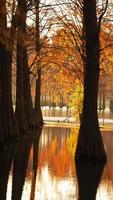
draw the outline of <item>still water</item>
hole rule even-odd
[[[76,200],[80,199],[81,200],[113,200],[113,136],[113,132],[108,132],[102,133],[104,141],[105,148],[108,156],[108,160],[106,166],[101,165],[87,164],[81,166],[78,162],[75,165],[74,155],[76,146],[77,136],[77,129],[54,127],[45,127],[41,130],[37,131],[37,133],[32,134],[28,136],[23,136],[19,141],[14,143],[10,143],[4,151],[0,152],[0,200]]]

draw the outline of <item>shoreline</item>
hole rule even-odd
[[[69,128],[79,128],[80,124],[78,123],[63,122],[58,122],[44,121],[44,126],[47,127],[54,127]],[[101,131],[105,130],[106,131],[113,131],[113,124],[100,124],[99,126]]]

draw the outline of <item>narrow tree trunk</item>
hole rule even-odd
[[[24,101],[23,94],[23,53],[22,49],[23,50],[20,44],[19,43],[18,41],[17,46],[17,72],[16,87],[16,108],[15,113],[18,124],[20,130],[26,130],[27,128],[27,121],[25,113]]]
[[[2,59],[2,51],[1,46],[2,48],[1,44],[1,40],[0,42],[0,131],[1,129],[1,75],[2,77],[1,73]],[[1,36],[1,32],[0,34]],[[0,15],[0,17],[1,17],[1,16]]]
[[[20,130],[26,130],[28,128],[27,123],[27,119],[25,114],[24,99],[24,95],[23,97],[24,91],[24,84],[23,86],[24,80],[24,72],[23,74],[24,66],[24,60],[23,51],[25,43],[24,26],[24,22],[26,18],[25,11],[24,13],[25,2],[21,0],[18,0],[18,21],[17,38],[17,72],[16,89],[16,109],[15,113],[18,124]]]
[[[38,75],[38,78],[36,79],[36,83],[35,98],[35,126],[38,126],[43,125],[43,121],[41,107],[40,99],[41,91],[40,92],[41,88],[41,69],[38,69],[38,73],[37,71]]]
[[[102,109],[102,97],[100,92],[99,99],[99,111],[103,110]]]
[[[84,160],[89,159],[87,160],[94,159],[105,159],[106,155],[104,149],[102,139],[99,128],[97,109],[97,99],[98,91],[99,71],[99,35],[97,22],[96,11],[96,0],[89,0],[91,1],[84,0],[83,7],[84,27],[85,31],[86,45],[86,60],[84,68],[84,93],[83,110],[82,117],[79,134],[78,142],[76,152],[76,159]]]
[[[1,49],[2,51],[1,46],[0,44],[0,131],[1,129],[1,73],[2,59],[2,54]]]
[[[35,98],[35,106],[34,111],[35,115],[34,113],[35,119],[35,126],[38,126],[43,124],[43,121],[42,114],[40,101],[41,91],[41,74],[40,61],[38,61],[37,64],[37,76],[38,78],[36,80]],[[38,60],[40,56],[40,37],[39,22],[39,6],[40,0],[39,0],[37,1],[36,2],[36,52],[38,55]]]
[[[24,81],[23,83],[24,89],[23,87],[24,93],[24,102],[25,112],[27,119],[29,128],[30,127],[34,126],[33,125],[33,106],[31,94],[30,78],[30,74],[28,65],[28,61],[27,50],[25,47],[23,54],[24,59],[23,68],[24,72],[23,70],[24,77]]]
[[[30,127],[34,126],[33,125],[33,106],[31,94],[30,78],[30,74],[28,62],[27,46],[27,44],[26,44],[23,49],[23,92],[24,102],[25,112],[27,119],[29,128]],[[23,9],[24,11],[25,17],[23,19],[23,30],[25,36],[26,34],[26,25],[27,9],[27,4],[26,0],[23,1],[24,5]]]

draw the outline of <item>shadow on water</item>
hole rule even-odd
[[[31,147],[32,143],[32,137],[31,135],[27,136],[25,134],[19,141],[17,145],[17,149],[15,157],[13,164],[13,169],[12,174],[13,178],[12,187],[12,200],[19,199],[17,200],[21,200],[22,193],[25,180],[27,168],[29,157]]]
[[[78,182],[79,190],[79,198],[77,199],[82,200],[95,200],[96,198],[97,189],[100,182],[104,167],[105,167],[105,163],[99,162],[84,162],[76,161],[76,169]]]
[[[102,200],[104,199],[105,195],[107,195],[107,199],[112,199],[113,193],[112,184],[113,186],[113,175],[112,171],[113,161],[113,134],[112,132],[108,134],[108,132],[103,134],[105,147],[108,156],[107,163],[104,170],[105,163],[97,162],[81,162],[77,160],[75,164],[74,156],[76,139],[77,139],[76,130],[72,130],[63,128],[49,127],[44,127],[43,130],[41,129],[38,130],[29,134],[23,135],[18,141],[7,144],[6,149],[0,152],[0,200],[19,200],[24,199],[35,200],[33,199],[42,200],[50,199],[59,200],[69,200],[73,199],[77,200],[77,198],[80,200],[93,200],[97,199]],[[79,195],[78,193],[78,189],[77,184],[79,187]],[[78,184],[76,183],[78,178]]]
[[[32,188],[35,188],[36,176],[37,169],[38,157],[38,150],[39,138],[41,131],[41,129],[39,129],[39,130],[33,133],[30,134],[32,135],[22,137],[19,142],[15,158],[14,160],[12,176],[13,176],[12,191],[12,200],[17,200],[15,199],[21,200],[22,196],[23,189],[25,181],[28,166],[30,151],[31,151],[31,147],[33,147],[33,166],[34,178],[32,182]],[[36,189],[31,189],[31,193],[33,193],[32,190],[34,191]],[[31,199],[33,200],[32,196]]]
[[[16,148],[16,144],[11,142],[9,143],[8,143],[5,150],[1,152],[0,153],[0,199],[2,200],[6,200],[7,186],[8,181],[9,173],[11,169],[12,164],[15,154]]]
[[[32,148],[33,150],[33,167],[32,171],[33,171],[31,191],[31,195],[30,199],[32,200],[34,199],[35,189],[36,180],[38,163],[38,150],[39,140],[42,128],[41,130],[41,127],[38,131],[23,135],[18,141],[14,142],[10,142],[10,143],[6,145],[6,149],[2,151],[0,151],[0,200],[6,200],[7,198],[7,192],[8,182],[10,171],[12,175],[12,190],[11,199],[14,200],[21,200],[23,191],[24,183],[25,185],[25,180],[28,168],[29,158],[31,150]]]
[[[7,192],[8,180],[10,172],[11,170],[12,174],[12,194],[11,199],[14,200],[21,200],[27,171],[30,153],[31,152],[31,148],[33,148],[33,174],[32,179],[31,198],[29,199],[33,200],[35,191],[36,179],[38,163],[38,150],[39,140],[41,132],[41,128],[37,131],[33,132],[29,134],[28,133],[24,135],[16,142],[11,142],[7,144],[6,149],[0,152],[0,200],[6,200],[7,198]]]
[[[42,131],[41,127],[38,131],[38,133],[36,132],[34,137],[33,146],[33,172],[32,176],[31,191],[30,200],[34,200],[35,196],[35,192],[36,182],[37,173],[38,165],[38,151],[40,136]]]

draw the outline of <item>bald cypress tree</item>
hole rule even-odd
[[[11,75],[12,63],[12,57],[14,41],[15,30],[14,19],[14,15],[12,18],[12,23],[10,28],[7,27],[7,15],[6,4],[6,0],[1,0],[0,3],[0,126],[1,134],[6,136],[8,138],[14,136],[17,131],[16,121],[15,118],[13,109],[12,98],[12,92],[11,79],[12,73]]]
[[[17,35],[17,70],[16,87],[16,109],[15,113],[18,124],[19,129],[23,131],[24,130],[28,129],[27,117],[26,116],[25,112],[24,95],[24,56],[23,51],[24,53],[25,39],[25,25],[26,15],[25,11],[26,7],[26,2],[22,0],[18,0],[18,12]]]
[[[39,126],[43,124],[43,120],[41,108],[40,98],[41,94],[41,71],[40,60],[38,60],[37,65],[37,76],[36,81],[35,96],[35,105],[34,110],[35,122],[35,126]],[[40,29],[39,22],[40,24],[39,19],[39,6],[40,0],[36,0],[35,3],[36,1],[35,5],[36,9],[36,52],[38,56],[38,59],[40,59],[40,51],[41,47],[40,40],[40,32],[39,27]]]
[[[99,34],[99,27],[97,22],[96,5],[96,0],[84,0],[83,3],[83,18],[84,22],[83,23],[85,35],[85,53],[86,53],[84,69],[84,95],[83,106],[83,110],[80,128],[78,142],[76,152],[76,159],[83,160],[98,160],[105,159],[106,157],[101,134],[99,128],[98,116],[97,109],[97,97],[98,93],[99,71],[99,61],[100,55]]]

